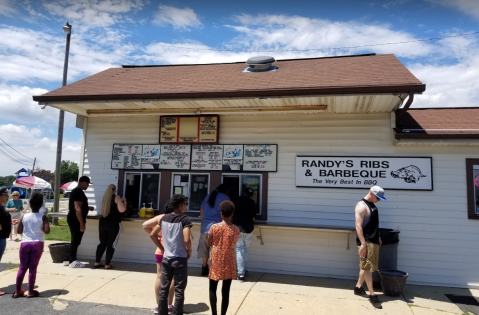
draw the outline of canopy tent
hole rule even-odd
[[[69,182],[64,184],[59,188],[62,190],[67,191],[71,191],[75,188],[77,187],[78,183],[79,182],[74,181],[73,182]]]
[[[42,179],[38,177],[34,176],[29,176],[31,177],[25,177],[17,178],[13,184],[13,186],[22,188],[41,189],[41,190],[46,189],[51,189],[51,185],[49,183]]]

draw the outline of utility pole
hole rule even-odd
[[[62,144],[63,138],[64,116],[64,111],[60,109],[59,117],[59,121],[57,143],[56,161],[55,176],[54,202],[53,212],[59,212],[60,186],[61,188],[61,166]],[[63,32],[67,34],[66,37],[66,43],[64,64],[63,73],[63,77],[62,86],[66,86],[67,80],[68,62],[70,45],[71,31],[72,27],[67,21],[64,27],[63,25]],[[53,225],[58,225],[58,217],[53,217]]]
[[[36,161],[36,157],[35,156],[32,170],[31,174],[32,173],[31,175],[34,176],[33,171],[34,173]]]

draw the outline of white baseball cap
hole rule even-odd
[[[384,196],[384,189],[383,189],[379,186],[374,186],[370,188],[370,190],[378,199],[386,201],[387,200]]]

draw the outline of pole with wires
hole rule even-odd
[[[59,118],[58,133],[57,142],[56,159],[55,176],[54,199],[54,203],[53,212],[59,212],[60,186],[61,188],[61,166],[62,144],[63,138],[64,116],[64,111],[60,109]],[[63,77],[62,86],[65,86],[67,82],[67,78],[68,64],[70,44],[71,32],[72,27],[67,21],[63,29],[64,33],[66,33],[66,43],[64,64],[63,73]],[[58,218],[54,216],[53,221],[53,225],[58,225]]]

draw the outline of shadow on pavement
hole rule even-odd
[[[184,313],[189,314],[194,313],[198,313],[207,311],[210,309],[208,305],[205,303],[189,304],[185,303],[184,306]]]

